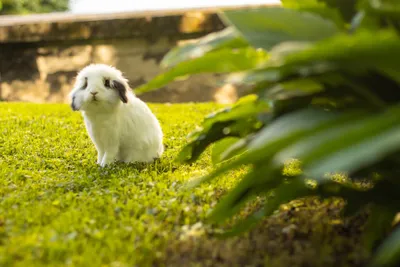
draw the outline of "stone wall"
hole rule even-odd
[[[105,14],[101,15],[73,15],[68,13],[25,16],[0,16],[0,97],[7,101],[25,101],[41,103],[46,102],[67,102],[67,96],[70,90],[76,74],[81,68],[91,63],[105,63],[115,66],[122,71],[129,80],[132,88],[142,84],[154,77],[162,71],[159,66],[160,60],[171,48],[180,43],[224,28],[215,10],[204,9],[166,12]],[[218,87],[221,76],[215,75],[197,75],[186,80],[175,82],[159,90],[141,95],[142,100],[153,102],[196,102],[213,101],[228,103],[235,101],[240,92],[231,86]]]

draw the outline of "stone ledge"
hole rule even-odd
[[[22,16],[2,16],[0,20],[0,43],[21,43],[44,42],[85,40],[127,38],[136,37],[157,38],[160,36],[181,36],[187,34],[196,34],[203,35],[215,31],[223,29],[224,25],[218,16],[219,9],[211,8],[195,9],[190,9],[159,11],[133,12],[124,12],[108,14],[90,14],[88,15],[65,13],[42,14]],[[240,7],[228,7],[223,9],[253,8],[255,7],[238,6]]]
[[[5,43],[21,43],[44,42],[89,40],[140,37],[156,38],[160,36],[177,35],[183,35],[189,33],[206,33],[224,28],[216,13],[213,14],[203,14],[193,19],[187,17],[187,14],[166,16],[160,17],[156,16],[148,17],[137,17],[137,16],[122,18],[117,18],[111,17],[105,20],[101,19],[82,21],[71,21],[49,22],[44,20],[23,24],[18,24],[10,26],[0,26],[0,42]],[[185,19],[187,24],[195,24],[195,26],[185,32],[184,28],[190,28],[185,25]]]

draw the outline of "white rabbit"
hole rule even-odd
[[[128,83],[120,71],[113,67],[102,64],[91,64],[82,69],[77,76],[75,84],[70,94],[71,106],[74,111],[78,110],[82,113],[87,131],[98,152],[97,163],[103,167],[115,161],[130,162],[151,162],[157,158],[160,158],[164,151],[163,138],[163,133],[159,122],[148,106],[141,100],[137,98],[129,87]]]

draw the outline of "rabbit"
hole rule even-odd
[[[163,138],[163,133],[159,122],[146,103],[139,99],[133,92],[128,85],[128,81],[119,70],[114,67],[103,64],[90,64],[83,68],[78,74],[74,85],[69,95],[70,101],[70,105],[73,111],[80,111],[83,117],[87,132],[97,151],[97,164],[103,167],[117,161],[126,163],[141,162],[149,163],[161,157],[164,151]]]

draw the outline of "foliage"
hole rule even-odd
[[[228,27],[223,31],[205,37],[197,43],[176,48],[164,58],[163,64],[167,71],[136,90],[140,93],[155,89],[167,83],[196,73],[221,72],[228,75],[227,82],[251,87],[250,94],[233,106],[211,115],[204,120],[203,127],[195,131],[178,157],[179,162],[190,163],[196,161],[204,150],[213,143],[216,168],[211,173],[191,183],[191,187],[211,180],[227,172],[245,166],[250,170],[241,177],[240,181],[218,204],[210,215],[210,221],[221,223],[238,213],[244,205],[260,196],[268,197],[263,206],[224,235],[237,234],[250,228],[263,218],[272,214],[279,206],[292,200],[309,196],[324,198],[341,197],[347,202],[342,215],[349,216],[365,209],[371,210],[364,238],[367,246],[371,249],[386,234],[400,206],[400,185],[398,181],[400,154],[400,65],[396,55],[400,54],[400,4],[393,0],[344,0],[309,0],[305,1],[283,0],[283,7],[274,7],[224,11],[221,17]],[[378,249],[371,266],[395,266],[400,260],[400,242],[398,231],[394,232]],[[287,162],[293,158],[300,162],[301,170],[299,174],[288,176],[283,171]],[[331,178],[334,173],[345,173],[345,179],[336,180]],[[254,51],[248,55],[242,51]]]
[[[15,14],[39,13],[45,13],[59,11],[64,11],[68,10],[68,6],[69,0],[0,0],[0,15]]]

